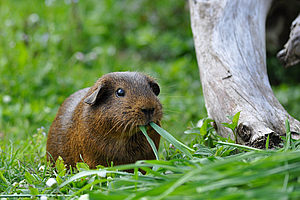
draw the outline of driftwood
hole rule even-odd
[[[289,115],[275,97],[268,80],[266,65],[265,26],[266,17],[272,1],[268,0],[259,1],[255,0],[189,0],[191,19],[191,23],[203,91],[205,99],[208,116],[214,120],[218,134],[227,137],[232,131],[221,124],[230,122],[226,116],[232,116],[241,111],[238,129],[236,131],[238,143],[264,149],[267,135],[270,134],[270,146],[278,146],[281,140],[279,135],[285,135],[285,121],[288,117],[290,123],[292,132],[299,132],[300,128],[300,122]]]
[[[284,45],[284,49],[280,51],[277,55],[277,57],[279,60],[284,66],[284,68],[287,68],[294,65],[299,63],[300,61],[300,14],[293,22],[291,28],[290,37],[287,43]]]

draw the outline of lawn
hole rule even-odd
[[[86,1],[70,0],[33,0],[29,1],[5,0],[0,2],[0,95],[0,193],[0,197],[39,197],[43,195],[65,198],[72,196],[77,197],[89,193],[89,198],[116,199],[138,199],[144,197],[151,199],[165,199],[185,197],[189,199],[212,198],[253,198],[262,199],[287,198],[296,199],[299,195],[299,168],[300,163],[298,141],[286,142],[283,149],[262,151],[255,149],[247,149],[233,145],[231,139],[218,137],[207,120],[201,128],[187,129],[196,125],[199,119],[207,118],[190,25],[188,3],[182,0],[170,2],[166,0],[157,1],[145,0],[136,1],[90,0]],[[192,159],[171,146],[163,139],[160,145],[159,161],[138,162],[129,166],[113,167],[99,171],[89,170],[85,164],[78,164],[76,171],[69,171],[64,168],[62,161],[58,161],[55,166],[49,166],[45,158],[46,135],[60,105],[69,95],[80,89],[91,86],[101,75],[116,71],[139,71],[156,77],[161,89],[160,99],[164,108],[162,127],[194,150]],[[275,80],[274,91],[279,100],[294,117],[300,119],[300,90],[298,78],[289,78],[289,73],[283,72],[277,60],[273,57],[268,58],[268,68],[271,82]],[[131,168],[142,168],[149,173],[143,175],[138,173],[128,174],[119,170]],[[297,74],[299,70],[294,68],[290,73]],[[55,180],[55,184],[50,186],[48,181]]]

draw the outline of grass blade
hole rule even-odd
[[[233,143],[221,142],[223,141],[218,141],[217,144],[226,145],[239,148],[240,149],[242,149],[246,151],[256,151],[261,152],[266,150],[259,149],[252,147],[247,146]]]
[[[291,135],[290,126],[288,118],[287,118],[285,122],[286,132],[286,140],[285,144],[284,151],[288,151],[286,150],[290,149],[291,139]]]
[[[185,145],[177,140],[169,133],[156,124],[152,122],[150,124],[155,130],[158,133],[178,149],[184,153],[191,159],[193,158],[192,154],[188,151],[193,151],[194,153],[194,150]]]
[[[269,133],[266,141],[266,145],[264,146],[266,146],[266,150],[270,149],[269,148],[269,141],[270,135]]]
[[[157,149],[152,139],[148,136],[145,126],[140,126],[140,128],[142,132],[145,136],[147,140],[150,144],[152,148],[156,158],[156,160],[159,160],[159,157]]]

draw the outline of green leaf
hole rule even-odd
[[[230,123],[220,123],[224,126],[227,127],[229,124]]]
[[[55,164],[55,166],[59,175],[62,176],[64,176],[66,172],[66,168],[64,164],[64,162],[62,158],[62,157],[59,156],[56,161]]]
[[[233,122],[229,123],[222,123],[223,126],[224,124],[224,126],[229,128],[234,131],[234,129],[238,126],[239,116],[240,118],[240,113],[241,111],[237,112],[233,117],[231,116],[227,116],[227,118],[228,118]]]
[[[224,146],[220,146],[222,147],[218,148],[215,154],[215,156],[220,156],[222,153],[222,149],[223,151]]]
[[[159,160],[159,157],[157,149],[152,139],[148,136],[145,126],[140,126],[140,128],[142,132],[145,136],[147,140],[151,146],[156,158],[156,160]]]
[[[30,187],[29,190],[30,190],[30,194],[35,196],[39,194],[39,192],[37,188]]]
[[[59,175],[57,176],[56,177],[56,181],[59,186],[60,183],[61,185],[63,181]]]
[[[206,146],[201,144],[195,144],[194,147],[198,148],[197,152],[196,150],[194,154],[196,154],[204,156],[212,156],[213,154],[212,150]]]
[[[80,188],[81,188],[87,183],[87,179],[84,177],[81,178],[74,181],[75,187]]]
[[[85,163],[76,163],[76,167],[79,172],[86,170],[89,170],[90,169],[88,165]]]
[[[232,121],[233,121],[233,116],[225,116]]]
[[[226,126],[224,127],[231,128],[229,129],[234,130],[236,128],[236,124],[232,123],[228,124],[229,123],[223,123],[222,124]]]
[[[203,124],[200,129],[200,134],[204,136],[205,135],[208,133],[208,125],[211,125],[209,123],[213,122],[213,120],[208,118],[204,120],[203,123]]]
[[[236,124],[238,124],[239,119],[240,115],[240,112],[242,111],[240,111],[234,115],[232,122]]]
[[[29,184],[33,184],[36,180],[29,172],[25,172],[25,176],[24,174],[25,178]]]
[[[174,146],[182,152],[184,153],[191,159],[193,158],[192,154],[188,151],[194,151],[192,152],[196,151],[192,149],[175,139],[171,134],[166,131],[156,124],[152,122],[150,124],[157,132],[158,133]]]
[[[231,152],[235,150],[236,149],[229,149],[225,151],[223,151],[220,156],[220,157],[224,157],[229,156]]]
[[[3,171],[5,170],[0,170],[0,177],[2,181],[6,184],[9,184],[9,182],[4,176],[2,172]]]

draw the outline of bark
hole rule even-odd
[[[284,68],[287,68],[294,65],[299,63],[300,61],[300,14],[293,22],[291,28],[290,37],[287,43],[284,45],[284,49],[280,51],[277,55],[277,57],[279,60],[284,66]]]
[[[237,143],[264,148],[266,136],[271,133],[271,145],[278,146],[280,142],[280,135],[285,135],[285,120],[288,118],[291,125],[291,131],[295,132],[299,132],[300,123],[288,114],[275,97],[268,80],[266,65],[265,26],[266,17],[272,1],[270,0],[253,1],[245,0],[189,0],[191,19],[191,23],[201,80],[208,116],[214,120],[219,134],[226,138],[232,132],[221,124],[225,122],[230,122],[226,116],[232,116],[241,111],[239,123],[237,130]]]

